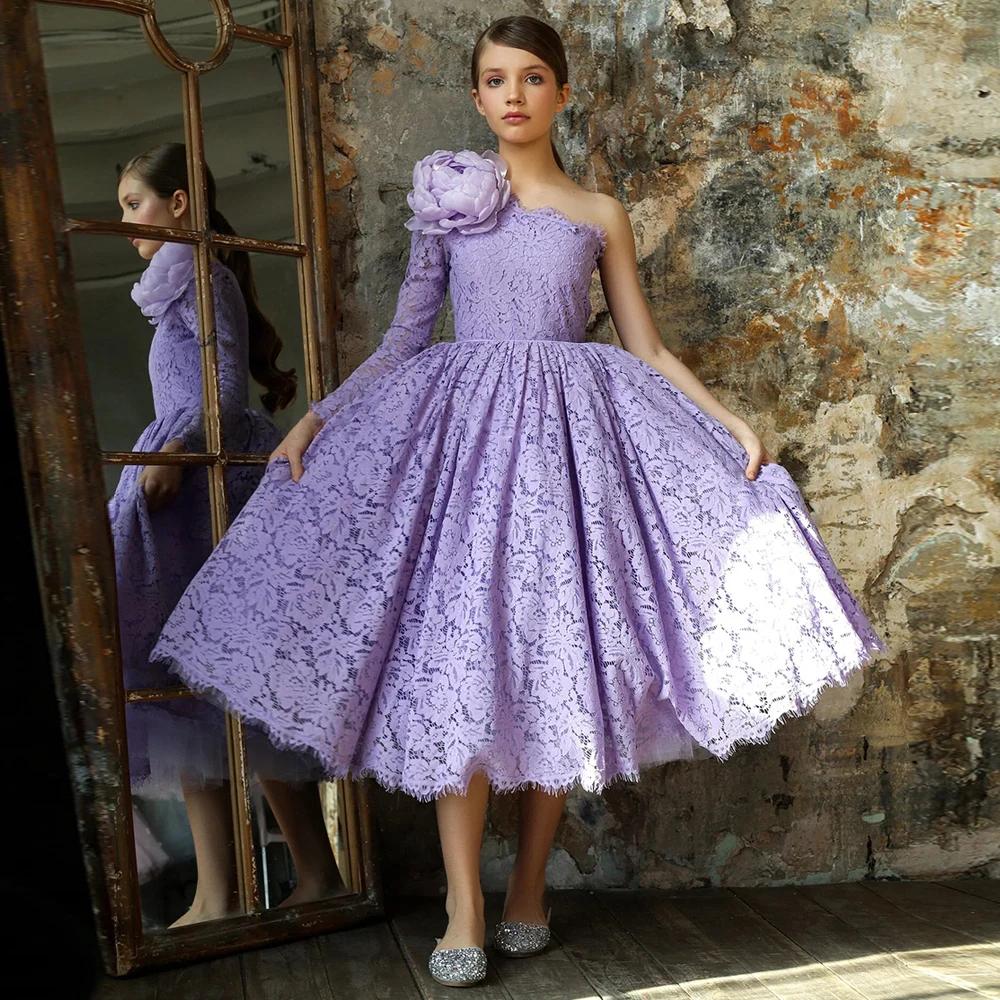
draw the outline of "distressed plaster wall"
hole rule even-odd
[[[641,275],[663,338],[729,406],[746,415],[795,476],[839,565],[891,650],[846,689],[828,692],[811,716],[786,723],[768,746],[745,748],[729,760],[666,765],[597,795],[572,794],[549,870],[551,885],[671,886],[833,881],[871,876],[1000,875],[1000,812],[997,637],[1000,602],[1000,495],[996,400],[1000,359],[998,268],[1000,140],[997,3],[993,0],[691,0],[507,4],[320,0],[318,4],[327,186],[343,306],[341,361],[344,375],[375,347],[391,317],[408,245],[406,193],[414,160],[436,148],[495,147],[468,95],[467,62],[475,38],[491,16],[526,11],[557,25],[569,51],[574,98],[558,123],[557,140],[570,173],[586,186],[612,193],[628,207],[637,237]],[[377,799],[387,881],[392,888],[433,890],[442,881],[432,806],[379,791]],[[499,796],[492,803],[482,861],[486,885],[503,886],[514,846],[516,802]],[[615,340],[596,277],[592,337]],[[436,336],[450,336],[446,314]]]

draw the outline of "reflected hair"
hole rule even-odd
[[[249,367],[251,375],[265,390],[261,397],[264,407],[272,413],[287,407],[295,398],[297,386],[295,369],[283,370],[276,363],[284,344],[274,326],[260,308],[248,253],[234,248],[220,247],[216,251],[219,260],[230,269],[236,278],[244,298],[248,315]],[[169,198],[179,189],[190,197],[185,144],[172,142],[159,145],[132,158],[120,172],[119,181],[128,175],[135,176],[161,198]],[[214,177],[206,165],[206,181],[208,204],[208,224],[215,233],[238,235],[216,206],[216,187]]]
[[[483,50],[489,43],[528,51],[546,63],[555,74],[557,89],[568,83],[568,63],[563,43],[557,31],[545,21],[529,15],[506,16],[494,21],[484,30],[475,43],[471,59],[471,77],[473,89],[479,90],[480,62]],[[554,142],[550,137],[555,162],[561,170],[565,169]]]

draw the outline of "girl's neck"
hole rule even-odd
[[[512,192],[520,201],[522,195],[527,195],[530,201],[532,193],[553,185],[558,185],[566,180],[566,176],[556,163],[554,158],[550,136],[546,134],[528,143],[510,143],[500,138],[498,152],[508,165],[507,178],[510,182]]]

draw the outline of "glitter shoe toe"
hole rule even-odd
[[[537,954],[544,950],[550,939],[551,934],[548,926],[514,921],[501,920],[496,926],[493,944],[497,951],[507,957],[525,957]],[[551,908],[545,919],[548,920],[551,914]]]
[[[476,985],[487,977],[487,961],[485,952],[481,947],[472,946],[461,948],[432,951],[428,961],[428,969],[433,979],[443,985],[460,987]]]

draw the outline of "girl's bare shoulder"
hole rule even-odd
[[[574,209],[574,217],[590,222],[602,228],[609,233],[620,230],[623,225],[628,225],[628,215],[623,205],[612,195],[591,191],[576,185],[571,197]]]

